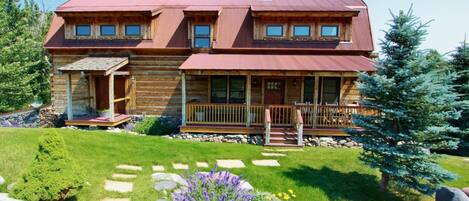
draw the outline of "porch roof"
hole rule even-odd
[[[254,55],[232,54],[193,54],[178,68],[182,70],[265,70],[288,71],[316,71],[339,72],[350,72],[365,71],[367,72],[376,71],[373,61],[363,56],[351,55]]]
[[[128,64],[129,60],[127,57],[87,57],[66,65],[62,67],[58,68],[59,71],[67,73],[79,72],[83,71],[84,72],[88,72],[101,73],[105,75],[109,75],[111,73]]]

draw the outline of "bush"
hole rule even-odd
[[[62,201],[68,198],[75,196],[79,190],[84,186],[84,175],[79,167],[70,157],[65,146],[64,139],[55,132],[41,137],[39,141],[39,151],[30,167],[14,187],[12,191],[12,196],[17,199],[32,201]]]
[[[134,131],[142,134],[153,135],[168,135],[173,133],[177,131],[178,127],[178,123],[174,122],[175,121],[171,118],[165,117],[147,117],[142,121],[135,124]]]
[[[255,195],[251,190],[247,190],[242,188],[243,182],[241,181],[241,177],[232,174],[228,172],[216,172],[214,168],[210,173],[196,173],[192,175],[188,175],[186,179],[189,187],[173,193],[173,201],[194,201],[205,200],[209,201],[213,200],[228,201],[254,201]]]

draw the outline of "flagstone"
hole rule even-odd
[[[200,168],[208,168],[209,166],[210,165],[206,162],[196,162],[196,166]]]
[[[113,173],[112,178],[117,179],[132,179],[137,177],[137,175],[131,174],[121,174],[115,173],[117,174],[114,174]]]
[[[165,171],[165,170],[164,166],[160,165],[154,165],[153,167],[152,165],[152,170],[155,172],[161,172]]]
[[[106,180],[105,183],[105,190],[110,191],[118,192],[122,193],[126,193],[134,191],[133,190],[133,183],[129,182],[114,181],[110,180]]]
[[[176,163],[174,163],[172,164],[174,169],[179,170],[188,170],[189,168],[190,167],[186,164]]]
[[[286,154],[278,153],[260,153],[264,156],[271,157],[282,157],[286,156]]]
[[[252,163],[256,166],[264,166],[273,167],[280,166],[280,165],[277,160],[253,160]]]
[[[245,168],[245,164],[240,160],[217,160],[217,163],[218,167],[225,168]]]
[[[126,170],[137,171],[141,171],[144,169],[140,166],[130,165],[123,164],[121,165],[116,166],[116,169]]]

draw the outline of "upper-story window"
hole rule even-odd
[[[125,35],[128,36],[141,36],[141,26],[139,25],[126,25],[125,28]]]
[[[80,24],[82,25],[77,25],[75,26],[76,30],[76,36],[91,36],[91,25],[87,24]]]
[[[194,25],[194,47],[197,48],[208,48],[210,47],[211,39],[210,35],[211,35],[210,25]]]
[[[103,36],[115,36],[116,34],[116,26],[114,25],[101,25],[100,28],[100,35]]]
[[[293,28],[293,36],[296,37],[308,37],[310,36],[310,32],[311,32],[310,26],[306,25],[294,25]]]
[[[269,37],[282,37],[283,35],[283,25],[267,25],[266,28],[266,36]]]
[[[339,27],[336,25],[323,25],[321,28],[321,36],[324,37],[338,37],[339,35]]]

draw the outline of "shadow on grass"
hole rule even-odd
[[[327,195],[330,200],[339,200],[362,201],[371,200],[369,201],[384,200],[394,201],[407,200],[419,200],[418,196],[414,194],[412,195],[407,192],[397,195],[392,193],[384,193],[378,190],[379,186],[378,180],[375,175],[364,174],[356,172],[351,172],[345,173],[334,170],[327,167],[323,167],[320,169],[316,169],[306,166],[302,166],[290,169],[283,174],[296,181],[298,186],[306,186],[320,189]]]

